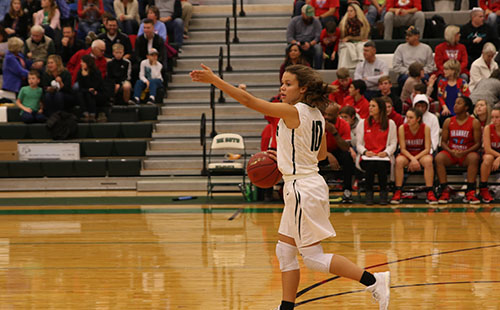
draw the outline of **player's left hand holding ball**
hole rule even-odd
[[[212,83],[217,77],[209,67],[201,63],[201,67],[205,70],[193,70],[190,74],[192,81],[206,83]]]

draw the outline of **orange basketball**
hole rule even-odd
[[[260,188],[270,188],[281,180],[282,176],[281,172],[278,169],[276,161],[271,158],[267,152],[259,152],[252,156],[249,161],[247,165],[247,174],[251,182],[255,185]]]

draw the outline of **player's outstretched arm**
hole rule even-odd
[[[219,78],[216,74],[214,74],[210,68],[202,64],[201,63],[202,70],[193,70],[190,74],[192,81],[210,84],[212,84],[216,87],[242,104],[265,115],[284,119],[287,125],[297,123],[299,122],[298,112],[294,106],[284,103],[273,103],[256,97],[247,92],[232,85]]]

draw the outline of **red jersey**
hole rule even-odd
[[[497,152],[500,152],[500,136],[497,134],[496,129],[494,124],[490,124],[490,132],[491,148]]]
[[[455,150],[467,150],[472,147],[475,143],[473,132],[473,123],[474,119],[471,115],[462,125],[459,125],[456,119],[456,115],[450,118],[449,128],[449,138],[448,145],[450,149]]]
[[[363,96],[356,102],[353,97],[349,96],[347,96],[344,100],[344,105],[342,106],[348,105],[353,106],[355,109],[357,114],[363,119],[367,119],[369,115],[369,103],[367,99]]]
[[[416,8],[419,10],[417,11],[422,11],[421,0],[409,0],[403,1],[405,0],[387,0],[386,3],[386,9],[388,12],[390,8],[396,8],[409,9]]]
[[[346,89],[343,89],[338,79],[331,83],[331,85],[336,86],[337,86],[337,90],[329,95],[329,100],[337,103],[342,107],[344,106],[343,102],[345,97],[346,97],[350,94],[349,93],[348,89],[352,82],[352,78],[349,78],[349,82]]]
[[[381,130],[380,123],[373,121],[371,127],[369,124],[368,119],[364,119],[364,138],[365,146],[366,150],[371,151],[377,154],[385,150],[386,148],[389,130],[389,125],[385,131]]]
[[[331,8],[336,8],[334,15],[337,19],[338,21],[339,19],[339,11],[340,1],[338,0],[311,0],[310,5],[315,8],[315,16],[319,16],[325,13]]]
[[[337,120],[334,126],[338,132],[339,135],[342,139],[346,141],[350,141],[351,139],[351,132],[350,125],[346,121],[339,117],[337,117]],[[326,131],[326,135],[327,147],[328,152],[331,152],[337,149],[338,149],[338,147],[334,137],[330,132]]]
[[[402,126],[404,126],[405,141],[406,149],[411,155],[415,156],[421,152],[425,149],[425,131],[426,125],[422,122],[416,134],[413,134],[408,123],[406,123]]]

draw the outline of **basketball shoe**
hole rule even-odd
[[[434,192],[431,190],[427,192],[427,196],[426,201],[427,203],[432,205],[437,204],[438,204],[438,201],[436,197],[435,196]]]
[[[388,308],[390,297],[390,272],[389,271],[385,272],[381,272],[373,274],[376,279],[376,283],[366,288],[366,292],[367,291],[371,292],[373,297],[379,304],[379,310],[387,310]]]
[[[465,196],[463,200],[463,202],[471,204],[479,204],[480,202],[480,200],[476,197],[475,190],[470,190],[468,191],[467,191]]]
[[[390,202],[392,204],[400,204],[402,201],[401,194],[401,190],[396,190],[394,193],[394,194]]]
[[[489,203],[494,200],[490,193],[488,188],[480,188],[480,193],[481,199],[483,203]]]

